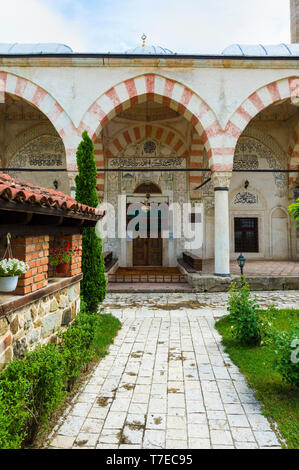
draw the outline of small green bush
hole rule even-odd
[[[239,283],[232,283],[229,293],[228,310],[230,312],[232,335],[241,344],[253,346],[259,345],[261,342],[263,331],[262,323],[259,317],[260,308],[255,299],[252,299],[250,295],[250,291],[248,283],[243,280]]]
[[[28,352],[24,360],[20,359],[13,361],[0,376],[0,408],[6,409],[4,423],[1,416],[0,423],[0,448],[14,448],[23,442],[31,442],[34,438],[40,425],[45,425],[49,416],[59,405],[65,396],[64,382],[65,378],[65,362],[63,356],[58,348],[53,343],[42,347],[38,347],[34,352]]]
[[[294,330],[290,331],[276,332],[274,335],[274,342],[276,358],[274,364],[275,368],[281,375],[284,382],[289,384],[293,386],[299,387],[299,329],[298,325],[294,325]]]
[[[293,219],[297,221],[297,227],[299,227],[299,199],[297,199],[297,201],[289,206],[288,209],[288,210],[291,215]]]
[[[67,386],[68,390],[72,389],[74,384],[78,377],[85,367],[92,359],[94,355],[93,342],[96,333],[99,329],[100,323],[100,315],[92,315],[85,313],[81,313],[75,320],[72,327],[67,330],[61,335],[62,341],[61,349],[66,363],[66,368],[68,372],[67,377],[68,377]]]
[[[16,359],[11,362],[4,371],[0,373],[0,449],[17,449],[32,443],[38,431],[48,425],[50,416],[61,404],[67,392],[71,390],[77,378],[91,360],[101,357],[106,354],[107,347],[112,341],[121,325],[120,321],[111,315],[88,314],[82,311],[76,318],[72,326],[64,332],[59,334],[60,340],[57,344],[50,344],[39,347],[32,352],[28,352],[24,359]]]

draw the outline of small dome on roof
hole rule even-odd
[[[73,53],[73,50],[68,46],[63,44],[55,43],[39,43],[33,44],[11,43],[0,43],[0,54],[49,54],[54,53],[52,54],[67,53]]]
[[[234,44],[226,48],[222,53],[222,55],[231,56],[293,56],[299,56],[299,44],[293,43],[293,44],[264,45],[260,44],[254,45],[246,45]]]
[[[147,46],[145,42],[147,38],[147,37],[144,33],[141,38],[143,42],[141,46],[137,46],[124,52],[126,53],[124,54],[131,54],[136,55],[134,54],[147,55],[170,55],[175,54],[170,50],[161,46],[148,45]]]

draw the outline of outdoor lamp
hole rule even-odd
[[[241,271],[241,275],[243,275],[243,269],[245,265],[246,261],[245,257],[241,254],[240,255],[237,260],[239,266]]]

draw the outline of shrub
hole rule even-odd
[[[106,293],[106,285],[105,266],[102,251],[102,240],[97,236],[94,228],[84,228],[82,234],[82,264],[83,280],[81,284],[81,289],[82,297],[87,307],[90,312],[97,312],[100,303],[105,299]],[[97,173],[94,154],[94,144],[85,130],[82,135],[82,140],[78,147],[77,154],[78,175],[76,177],[76,200],[80,203],[93,207],[97,207],[99,203],[96,185],[96,181]]]
[[[259,345],[261,342],[263,330],[261,321],[259,317],[260,308],[255,299],[250,298],[250,291],[248,283],[242,280],[241,283],[232,283],[228,302],[228,310],[230,313],[232,328],[232,335],[242,344],[254,346]]]
[[[72,327],[67,330],[61,335],[62,341],[61,349],[66,363],[67,375],[67,386],[68,390],[71,390],[76,380],[85,367],[92,358],[94,354],[92,346],[93,340],[97,330],[99,329],[100,319],[99,315],[92,315],[85,313],[80,313],[75,320]]]
[[[119,320],[110,315],[91,315],[83,312],[77,316],[72,326],[67,330],[59,335],[60,343],[40,346],[34,351],[26,354],[25,359],[14,359],[0,375],[0,449],[17,449],[32,443],[39,429],[47,427],[51,414],[57,409],[67,393],[73,386],[77,378],[91,360],[105,355],[107,347],[111,342],[121,325]]]
[[[65,395],[64,381],[65,379],[65,362],[61,353],[57,347],[51,343],[43,347],[39,347],[33,352],[27,353],[24,360],[20,359],[12,361],[6,369],[0,376],[0,409],[3,408],[5,415],[5,419],[0,421],[0,448],[18,448],[22,442],[32,442],[40,425],[46,425],[49,415],[56,409],[63,399]]]
[[[299,199],[297,199],[297,201],[289,206],[288,209],[289,212],[294,220],[297,220],[297,227],[299,227]]]
[[[293,386],[299,387],[299,330],[298,326],[294,326],[294,331],[275,332],[274,337],[274,341],[276,358],[274,364],[275,368],[282,376],[283,381]]]

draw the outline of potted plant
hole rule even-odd
[[[29,269],[29,266],[24,262],[14,258],[9,258],[7,259],[2,259],[0,262],[0,292],[12,292],[16,289],[18,281],[19,276],[26,273]]]
[[[65,274],[68,272],[70,263],[72,257],[78,254],[80,250],[78,248],[74,249],[71,249],[71,245],[69,242],[64,248],[58,249],[52,252],[49,257],[49,262],[52,266],[56,268],[56,272],[60,274]]]

